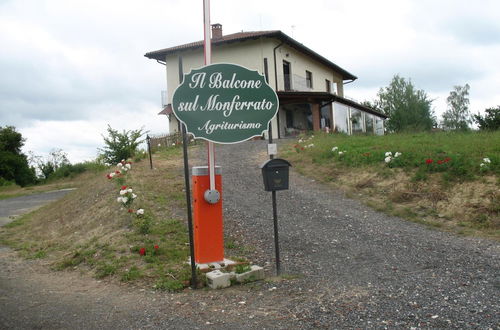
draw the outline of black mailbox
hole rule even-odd
[[[289,189],[289,168],[291,165],[289,162],[283,159],[275,158],[277,159],[271,159],[263,163],[261,166],[265,191],[270,191],[285,190]]]

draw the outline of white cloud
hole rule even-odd
[[[84,1],[28,0],[0,2],[0,71],[0,125],[15,125],[27,139],[26,150],[45,153],[54,148],[60,148],[69,153],[73,162],[94,157],[108,123],[116,129],[136,129],[142,126],[156,133],[167,132],[166,118],[156,116],[160,110],[160,91],[165,88],[165,68],[143,56],[146,52],[203,39],[202,3],[179,0],[153,0],[145,2],[130,0]],[[434,100],[434,106],[438,115],[446,109],[446,97],[454,85],[470,84],[471,109],[475,112],[500,104],[500,95],[497,91],[500,84],[500,2],[493,0],[479,0],[473,4],[462,0],[398,0],[362,1],[342,0],[280,1],[256,0],[248,2],[224,0],[211,0],[211,22],[223,24],[224,34],[242,31],[279,29],[360,78],[345,87],[346,94],[361,100],[374,100],[379,87],[387,86],[395,73],[412,80],[417,88],[425,90]]]

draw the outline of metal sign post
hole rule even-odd
[[[149,155],[150,169],[153,169],[152,157],[151,144],[151,139],[148,134],[146,138],[147,142],[148,153]]]

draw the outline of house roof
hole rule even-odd
[[[358,109],[384,119],[388,119],[388,116],[376,110],[349,99],[327,92],[284,91],[278,91],[277,94],[279,98],[280,104],[308,103],[311,102],[336,102]]]
[[[350,73],[329,60],[315,52],[279,30],[271,30],[269,31],[264,31],[242,32],[221,36],[223,37],[216,39],[212,38],[212,45],[215,46],[262,38],[275,38],[281,41],[300,52],[304,53],[337,72],[341,73],[343,80],[357,80],[356,76]],[[161,61],[165,61],[166,56],[172,54],[182,51],[193,50],[203,47],[204,42],[201,41],[194,42],[158,50],[146,53],[144,56],[151,59],[155,59]]]

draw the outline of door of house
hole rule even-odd
[[[291,65],[289,62],[285,61],[283,61],[283,65],[284,83],[284,87],[285,91],[287,91],[291,90]]]

